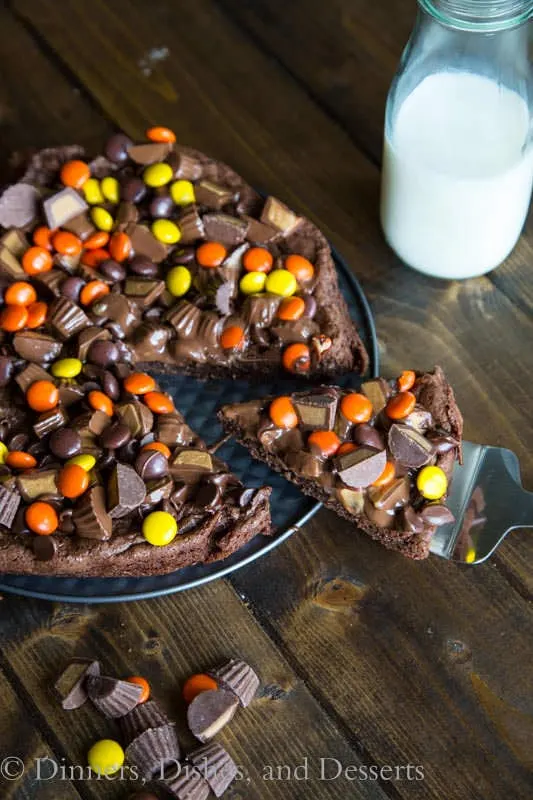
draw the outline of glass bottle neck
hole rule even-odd
[[[419,6],[426,12],[446,27],[473,32],[492,33],[516,27],[525,23],[533,16],[533,0],[418,0]]]

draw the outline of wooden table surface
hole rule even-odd
[[[73,799],[126,798],[133,787],[127,782],[60,779],[71,765],[84,765],[89,744],[115,731],[92,710],[64,713],[51,696],[50,685],[59,668],[71,655],[99,657],[110,674],[147,676],[155,694],[184,727],[180,685],[189,674],[236,654],[256,665],[263,683],[259,698],[219,735],[244,773],[226,797],[255,799],[480,800],[532,798],[533,736],[533,537],[526,531],[514,533],[486,566],[463,568],[435,559],[416,564],[385,550],[324,510],[296,537],[233,577],[184,594],[139,603],[101,606],[60,605],[5,596],[0,606],[0,755],[23,759],[26,774],[18,781],[3,781],[0,798]],[[533,377],[533,229],[531,222],[509,262],[487,277],[460,283],[437,282],[404,268],[384,244],[378,225],[379,166],[385,95],[415,15],[413,0],[112,0],[15,0],[0,7],[0,135],[3,157],[20,148],[78,142],[96,151],[115,127],[140,138],[148,124],[168,124],[180,139],[232,164],[251,183],[265,188],[315,220],[343,253],[363,283],[375,310],[384,374],[442,364],[456,390],[469,439],[508,446],[519,454],[525,485],[533,488],[531,385]],[[57,778],[38,781],[37,763],[46,779],[52,767],[44,758],[54,759]]]

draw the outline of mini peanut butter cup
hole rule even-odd
[[[156,728],[170,725],[170,721],[159,705],[156,701],[150,700],[146,702],[138,705],[125,715],[119,719],[119,725],[127,745],[143,732],[151,728]]]
[[[204,691],[197,695],[187,708],[187,719],[189,727],[194,736],[202,742],[206,742],[216,735],[233,717],[239,705],[238,699],[233,692],[224,689]]]
[[[188,757],[188,759],[208,783],[212,791],[216,797],[220,797],[226,790],[234,780],[237,774],[237,766],[227,751],[219,744],[215,742],[203,746],[193,751]]]
[[[161,785],[167,789],[176,800],[206,800],[210,792],[210,785],[195,768],[187,765],[182,767],[179,774],[175,778],[164,781]]]
[[[174,726],[170,724],[155,728],[151,728],[140,733],[127,747],[125,752],[128,762],[137,766],[142,777],[148,780],[164,774],[165,769],[175,767],[180,757],[180,749]]]
[[[90,700],[101,713],[110,718],[118,718],[122,717],[132,710],[139,702],[143,689],[140,685],[106,676],[89,677],[87,684],[87,689]]]
[[[250,704],[256,693],[260,683],[259,678],[250,665],[243,661],[232,659],[221,667],[209,672],[222,687],[230,690],[238,699],[241,706],[246,707]]]

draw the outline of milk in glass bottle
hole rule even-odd
[[[386,115],[381,202],[381,224],[388,243],[405,263],[424,273],[441,278],[467,278],[482,275],[498,266],[513,251],[527,216],[533,183],[533,89],[528,47],[533,0],[419,0],[418,20],[389,93]]]

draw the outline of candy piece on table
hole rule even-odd
[[[55,693],[59,698],[63,709],[68,710],[73,710],[79,708],[85,703],[88,698],[86,687],[86,681],[89,676],[97,677],[100,673],[100,665],[98,661],[94,661],[83,659],[73,659],[67,666],[54,684]]]
[[[188,726],[194,736],[202,742],[206,742],[215,736],[233,717],[239,705],[239,701],[233,692],[223,689],[205,691],[198,694],[188,706],[187,715]]]
[[[176,800],[207,800],[210,792],[210,786],[197,769],[190,767],[186,769],[175,770],[174,776],[163,781],[161,785],[167,789]]]
[[[139,703],[145,703],[149,699],[150,695],[150,686],[148,682],[145,678],[138,676],[132,676],[126,679],[127,681],[140,686],[143,690],[141,695],[139,699]]]
[[[125,756],[121,746],[114,740],[105,739],[97,742],[90,749],[87,757],[90,768],[96,774],[102,776],[111,776],[118,772],[124,764]]]
[[[140,734],[129,743],[126,749],[126,757],[128,762],[138,767],[141,777],[147,780],[153,779],[166,769],[176,767],[176,763],[180,757],[180,749],[174,726],[172,724],[146,730]]]
[[[207,782],[211,790],[216,797],[220,797],[229,787],[237,775],[238,770],[237,766],[227,751],[219,743],[211,742],[193,751],[187,756],[187,760],[193,765]]]
[[[144,688],[135,684],[108,676],[96,675],[87,678],[87,692],[90,699],[97,709],[108,718],[116,718],[123,717],[139,704]]]
[[[197,695],[204,691],[212,690],[216,690],[219,688],[217,682],[213,676],[205,673],[198,673],[188,678],[183,687],[182,692],[184,699],[187,704],[191,703]]]
[[[259,677],[250,665],[241,660],[232,659],[225,664],[209,673],[221,686],[230,690],[238,699],[241,706],[246,707],[250,704],[256,694],[260,684]]]
[[[172,724],[163,710],[158,703],[152,700],[141,702],[133,709],[118,720],[119,726],[125,741],[128,744],[136,738],[140,733],[150,729],[167,726]]]

